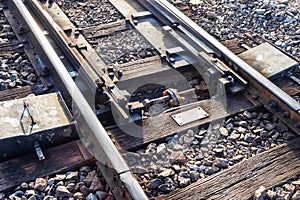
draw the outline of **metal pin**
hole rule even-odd
[[[45,157],[41,148],[38,142],[35,142],[35,143],[34,147],[36,152],[39,159],[39,161],[45,160]]]

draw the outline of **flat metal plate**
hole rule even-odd
[[[190,110],[185,111],[171,116],[179,126],[182,126],[187,124],[204,118],[209,117],[209,114],[202,109],[201,107],[197,107]]]
[[[240,54],[239,53],[239,57],[245,61],[247,63],[258,71],[267,78],[272,78],[277,76],[275,75],[279,75],[286,71],[297,67],[298,63],[268,43],[264,43],[245,52]]]
[[[57,127],[69,125],[72,121],[70,113],[63,100],[60,93],[53,93],[49,94],[35,96],[30,96],[25,98],[13,100],[8,101],[0,102],[0,128],[0,139],[7,138],[15,136],[21,136],[28,135],[30,132],[33,133]],[[28,108],[36,124],[31,127],[31,119],[27,111],[28,110],[24,110],[24,101],[28,106]],[[21,118],[23,112],[23,118]]]

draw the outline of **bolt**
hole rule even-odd
[[[138,24],[138,20],[133,20],[134,25],[137,25]]]
[[[176,60],[172,57],[168,59],[171,61],[169,62],[174,63],[175,61]]]
[[[77,28],[77,31],[80,33],[84,32],[83,31],[83,29],[84,28],[81,27]]]
[[[78,37],[80,33],[79,31],[75,31],[74,33],[75,37]]]
[[[253,94],[251,95],[254,100],[255,98],[255,100],[259,98],[258,94]]]
[[[114,78],[114,72],[109,72],[109,74],[108,74],[111,79],[113,80]]]
[[[114,71],[114,67],[110,65],[110,67],[109,65],[107,70],[109,71],[107,72],[113,72]]]
[[[120,79],[123,74],[123,72],[120,68],[118,71],[118,79]]]
[[[104,86],[103,80],[102,82],[100,79],[97,79],[95,82],[98,87],[100,87]]]

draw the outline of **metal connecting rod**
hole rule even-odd
[[[189,18],[181,12],[170,3],[166,0],[147,0],[149,1],[142,0],[138,0],[144,5],[149,5],[146,7],[153,9],[158,12],[163,16],[171,23],[176,23],[178,24],[177,28],[188,35],[194,35],[194,37],[203,39],[208,47],[214,50],[217,54],[221,54],[225,59],[229,60],[241,70],[246,73],[258,83],[268,90],[275,96],[287,105],[296,112],[300,112],[300,104],[296,101],[290,96],[257,71],[252,67],[237,56],[229,50],[223,45]]]
[[[79,89],[67,71],[60,59],[51,45],[30,13],[22,1],[23,0],[13,0],[13,2],[22,16],[46,55],[48,56],[48,58],[70,94],[73,100],[74,104],[80,113],[81,116],[87,124],[86,125],[92,133],[94,138],[96,139],[95,144],[99,145],[103,151],[104,155],[108,161],[120,176],[121,179],[133,199],[142,200],[147,198],[147,197],[141,188],[136,180],[132,175],[129,168],[117,149],[107,134],[104,128],[97,118],[95,114]]]

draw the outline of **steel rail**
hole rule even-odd
[[[111,140],[108,135],[104,128],[97,118],[95,114],[79,89],[69,74],[62,62],[49,42],[36,22],[33,17],[28,10],[22,0],[12,0],[14,4],[30,29],[41,47],[61,79],[72,98],[74,103],[79,111],[80,111],[82,116],[85,120],[89,129],[91,130],[93,135],[96,139],[96,143],[103,148],[103,151],[108,160],[119,175],[122,181],[129,192],[132,196],[132,198],[137,200],[148,199],[136,180],[133,176],[128,166],[123,158],[120,154]]]
[[[178,23],[177,28],[188,35],[186,36],[193,35],[197,38],[204,39],[206,44],[211,48],[217,52],[220,52],[225,59],[232,62],[236,66],[254,80],[269,91],[280,100],[293,110],[299,114],[300,114],[300,104],[291,97],[268,79],[266,78],[256,70],[233,53],[213,37],[180,11],[176,8],[170,3],[166,0],[140,0],[138,1],[144,5],[148,5],[147,7],[151,6],[151,8],[165,17],[164,22],[167,18],[171,23]]]

